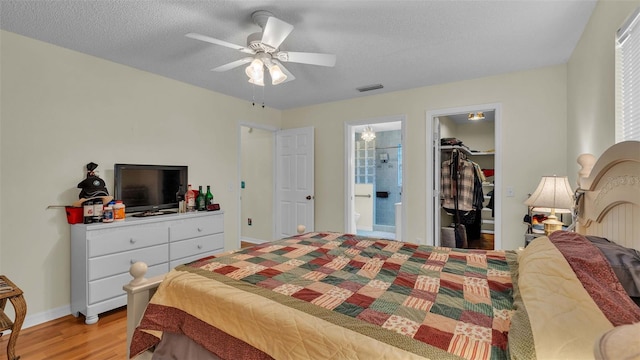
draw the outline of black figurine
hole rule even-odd
[[[87,175],[85,179],[76,186],[81,189],[82,189],[79,195],[80,203],[81,203],[89,199],[98,198],[102,198],[103,203],[107,203],[113,199],[109,194],[104,181],[95,174],[95,170],[99,165],[95,163],[91,162],[86,165],[87,171]]]

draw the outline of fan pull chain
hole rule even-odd
[[[252,84],[252,106],[255,106],[255,85]]]
[[[255,108],[256,102],[255,91],[256,85],[254,84],[252,84],[252,106],[254,106]],[[264,102],[265,96],[265,90],[263,85],[262,90],[262,98],[263,96],[261,107],[264,108],[265,108],[265,100]]]

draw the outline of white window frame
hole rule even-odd
[[[627,18],[616,34],[616,61],[615,66],[616,76],[616,102],[615,141],[616,143],[628,140],[633,140],[640,141],[640,6]]]

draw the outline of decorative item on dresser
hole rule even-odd
[[[145,281],[138,265],[132,269],[136,284],[126,286],[132,310],[130,324],[138,327],[128,329],[131,354],[141,359],[153,346],[163,353],[177,348],[176,342],[201,344],[215,359],[256,358],[400,358],[404,359],[503,358],[540,359],[565,358],[586,359],[595,357],[620,358],[610,354],[619,330],[640,332],[640,308],[633,303],[631,290],[619,278],[605,252],[598,249],[589,236],[608,236],[614,246],[619,237],[609,228],[625,234],[620,244],[640,250],[640,228],[632,216],[640,211],[640,165],[640,142],[629,145],[614,145],[602,155],[590,174],[582,179],[578,232],[558,231],[540,238],[521,251],[490,251],[436,247],[329,232],[304,234],[214,256],[177,267],[164,277],[160,276]],[[625,345],[626,350],[640,351],[638,342]],[[175,358],[188,358],[174,353]]]
[[[137,261],[144,261],[148,266],[148,275],[158,275],[166,273],[177,265],[220,252],[224,250],[224,212],[215,212],[197,212],[185,214],[168,214],[160,216],[137,218],[132,217],[120,222],[85,225],[81,224],[72,225],[71,232],[71,312],[76,316],[84,314],[86,324],[92,324],[98,321],[98,314],[126,305],[126,295],[121,285],[129,280],[129,267]]]

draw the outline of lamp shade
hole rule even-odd
[[[547,176],[543,176],[536,190],[524,203],[529,206],[541,208],[548,208],[552,210],[557,209],[571,209],[573,206],[573,192],[571,188],[567,177]]]
[[[248,77],[255,80],[255,79],[262,78],[263,76],[263,62],[259,59],[254,59],[249,66],[246,67],[245,72]]]
[[[277,85],[283,82],[288,78],[277,64],[273,64],[270,68],[269,66],[269,72],[272,79],[272,83],[273,85]]]

